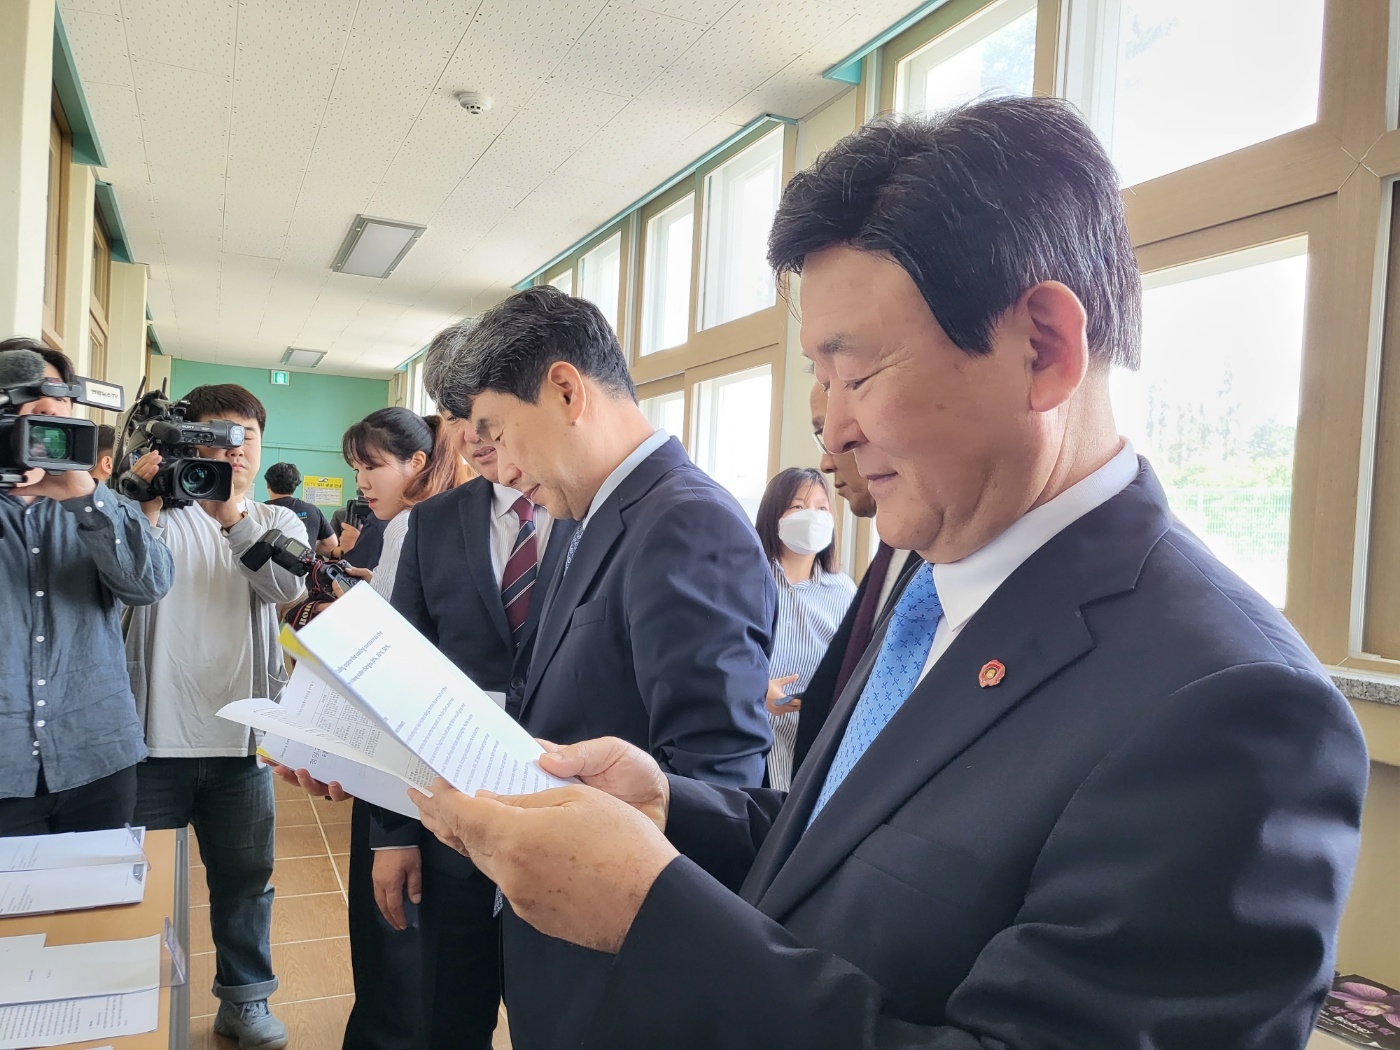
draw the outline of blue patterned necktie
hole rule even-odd
[[[875,739],[907,699],[917,685],[943,612],[933,578],[931,565],[925,563],[911,577],[893,612],[876,661],[853,712],[808,822],[809,826]]]
[[[567,549],[563,573],[567,573],[580,542],[584,530],[582,525],[578,526],[572,535]]]

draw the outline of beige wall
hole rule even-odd
[[[87,165],[73,164],[68,173],[67,233],[65,245],[63,284],[64,322],[64,349],[80,375],[91,376],[90,303],[92,292],[92,262],[95,196],[95,170]]]
[[[1344,973],[1360,973],[1394,987],[1400,987],[1400,767],[1373,761],[1362,826],[1362,846],[1355,882],[1343,921],[1338,948],[1337,967]]]
[[[14,335],[40,336],[43,315],[43,292],[47,213],[49,133],[51,127],[53,0],[3,0],[0,4],[0,339]]]
[[[111,269],[111,300],[109,310],[109,327],[107,381],[123,385],[129,403],[134,395],[147,368],[146,323],[147,270],[143,264],[113,262]]]

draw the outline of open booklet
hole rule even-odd
[[[505,796],[532,793],[569,783],[546,773],[537,763],[543,751],[530,735],[370,587],[357,585],[299,632],[284,627],[281,644],[299,662],[280,704],[261,698],[225,705],[219,715],[267,732],[260,749],[279,762],[310,771],[317,779],[338,781],[349,793],[410,816],[416,816],[405,785],[423,788],[438,774],[463,793],[486,789]]]

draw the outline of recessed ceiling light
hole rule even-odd
[[[358,215],[333,262],[332,269],[337,272],[382,279],[390,275],[426,228],[419,225]]]
[[[288,347],[282,356],[280,364],[300,368],[315,368],[326,355],[325,351]]]

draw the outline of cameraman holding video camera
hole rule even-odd
[[[268,1011],[267,998],[277,989],[270,949],[275,810],[270,772],[255,759],[256,741],[250,729],[216,716],[226,703],[250,697],[278,698],[287,678],[278,636],[277,606],[301,597],[302,579],[270,559],[253,571],[240,560],[271,528],[306,543],[306,529],[291,509],[255,502],[251,497],[267,418],[262,404],[240,385],[222,384],[197,387],[172,412],[163,407],[147,433],[205,422],[209,435],[228,435],[227,447],[198,447],[198,457],[231,465],[230,495],[222,500],[188,498],[222,473],[189,461],[168,463],[164,487],[156,479],[162,457],[130,468],[128,439],[120,443],[117,484],[125,491],[143,491],[142,481],[170,493],[178,467],[191,479],[183,498],[157,497],[141,505],[175,560],[176,580],[167,597],[152,608],[135,610],[128,630],[127,659],[151,757],[139,767],[138,820],[153,829],[193,825],[207,873],[216,967],[213,994],[222,1001],[213,1028],[218,1035],[237,1039],[242,1050],[277,1050],[287,1044],[286,1028]],[[128,469],[139,481],[122,476]]]
[[[147,754],[124,666],[119,605],[142,606],[159,600],[172,586],[172,560],[136,508],[79,468],[58,472],[28,471],[24,483],[0,490],[0,583],[10,628],[0,638],[0,818],[0,836],[119,828],[132,819],[136,798],[136,764]],[[38,383],[49,379],[68,386],[74,382],[74,369],[65,355],[27,338],[0,340],[0,370],[14,379],[26,374],[25,363],[33,365],[36,382],[7,387],[7,415],[71,417],[71,397],[39,396]]]

